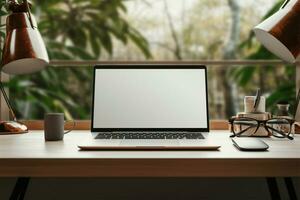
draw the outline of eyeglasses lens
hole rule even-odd
[[[254,134],[258,126],[258,122],[254,120],[245,118],[238,118],[234,120],[232,124],[233,126],[233,132],[236,134],[240,135],[249,136]]]
[[[266,125],[269,131],[275,136],[280,137],[284,137],[291,133],[291,127],[292,127],[289,121],[285,119],[271,119],[266,122]]]

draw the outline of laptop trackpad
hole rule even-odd
[[[152,140],[146,140],[139,139],[135,140],[122,140],[120,144],[120,146],[138,146],[136,147],[151,146],[157,147],[155,146],[178,146],[180,144],[178,140],[158,140],[160,139]]]

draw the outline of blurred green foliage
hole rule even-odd
[[[291,103],[293,109],[295,101],[296,88],[295,83],[295,67],[288,65],[279,67],[275,67],[270,65],[266,65],[262,66],[245,66],[232,69],[230,73],[231,78],[242,88],[247,88],[251,84],[256,77],[260,83],[256,84],[263,86],[266,80],[269,80],[270,78],[274,79],[274,85],[276,89],[271,92],[268,96],[267,101],[267,109],[274,112],[276,108],[276,103],[280,101],[287,101]],[[242,42],[239,48],[241,49],[257,49],[247,57],[247,59],[254,60],[264,60],[279,59],[271,53],[256,41],[255,37],[254,32],[251,32],[246,40]],[[261,20],[265,20],[280,9],[285,0],[278,0],[270,10],[266,14]]]
[[[0,5],[0,18],[3,17],[5,17],[7,14],[7,12],[5,8],[6,3],[5,0],[1,0]],[[0,44],[3,44],[5,37],[5,24],[2,24],[1,20],[0,23]],[[0,51],[0,57],[2,57],[2,51]]]
[[[130,41],[138,47],[144,55],[146,59],[151,58],[148,42],[140,33],[126,21],[126,8],[122,0],[67,0],[63,1],[59,0],[32,0],[33,6],[32,12],[38,22],[38,27],[46,44],[50,60],[97,60],[104,51],[109,54],[113,54],[113,39],[119,40],[125,45]],[[91,102],[90,98],[92,82],[92,66],[81,68],[69,66],[71,68],[62,68],[48,67],[47,69],[35,74],[16,76],[11,78],[9,82],[5,84],[10,89],[10,96],[16,109],[18,118],[33,119],[42,119],[45,112],[64,112],[67,119],[86,119],[90,117],[90,106]],[[4,7],[4,3],[1,3],[1,12],[2,16],[6,15]],[[5,34],[1,30],[1,39]]]
[[[39,23],[39,29],[45,41],[49,55],[51,60],[98,60],[102,54],[113,55],[114,51],[113,41],[117,40],[126,45],[130,42],[137,46],[147,60],[152,58],[147,39],[126,20],[126,15],[127,11],[124,1],[119,0],[32,0],[33,4],[32,12]],[[10,89],[10,94],[13,104],[16,109],[18,118],[31,119],[42,119],[45,112],[64,112],[67,119],[87,119],[90,117],[92,76],[92,66],[80,67],[67,66],[58,68],[52,67],[48,67],[47,69],[35,74],[11,77],[10,81],[4,85]],[[272,88],[277,88],[268,94],[267,103],[269,110],[274,110],[276,103],[281,100],[286,100],[290,102],[294,102],[295,92],[295,67],[289,66],[274,67],[269,65],[263,66],[244,66],[231,69],[229,78],[238,84],[238,86],[248,93],[252,92],[256,85],[264,86],[265,81],[272,82]],[[239,49],[243,51],[251,52],[245,59],[278,59],[256,41],[252,31],[248,38],[240,44]],[[266,19],[280,8],[284,0],[278,0],[270,10],[265,15],[262,20]],[[0,40],[2,45],[5,37],[5,24],[0,24]],[[5,1],[2,0],[0,4],[0,16],[4,17],[7,13],[5,7]],[[271,88],[265,88],[267,91]]]

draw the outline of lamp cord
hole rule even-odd
[[[27,10],[30,23],[32,28],[34,29],[34,27],[31,15],[30,8],[29,4],[27,0],[22,1],[25,3]]]
[[[5,91],[4,87],[3,86],[2,81],[0,81],[0,89],[2,93],[6,103],[13,118],[13,121],[17,121],[17,119],[12,107],[6,92]]]

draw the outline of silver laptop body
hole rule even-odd
[[[113,64],[95,66],[94,71],[92,116],[91,125],[91,131],[94,139],[79,145],[80,148],[92,149],[111,148],[115,147],[120,148],[165,148],[190,147],[191,149],[199,147],[212,148],[220,147],[209,140],[203,138],[208,136],[209,128],[207,82],[207,71],[205,66],[195,65],[170,64],[166,65],[148,64],[143,65],[133,64],[124,65]]]

